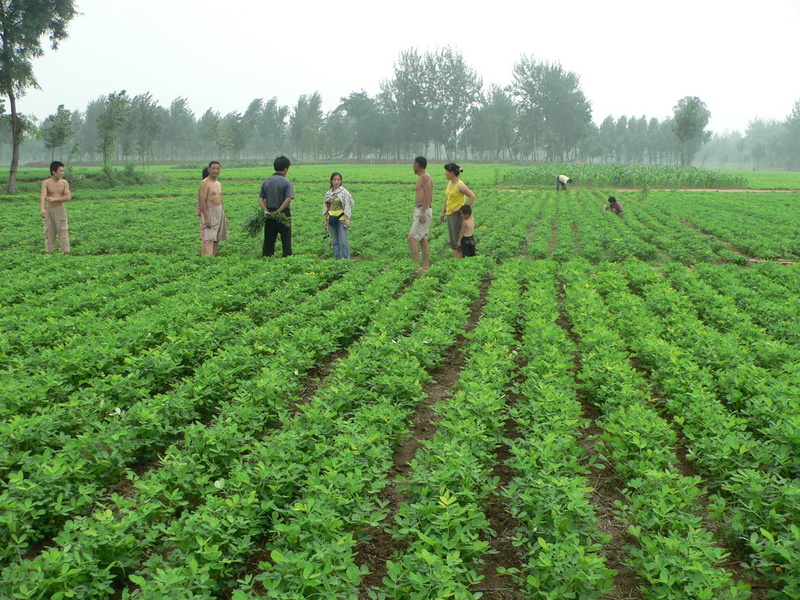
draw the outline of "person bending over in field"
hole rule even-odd
[[[58,235],[61,252],[65,254],[70,254],[69,232],[67,215],[64,203],[72,200],[69,184],[64,178],[64,164],[59,161],[53,161],[50,166],[51,177],[43,181],[41,186],[40,209],[40,214],[44,221],[44,232],[46,253],[50,254],[54,252],[55,239]]]
[[[218,161],[210,161],[207,170],[207,176],[203,178],[198,193],[198,214],[200,218],[201,244],[201,255],[216,256],[219,248],[219,241],[228,241],[227,220],[222,200],[222,188],[218,178],[222,168]]]
[[[446,179],[449,181],[445,191],[445,201],[440,216],[440,221],[444,222],[447,218],[450,247],[454,258],[463,258],[464,255],[458,241],[462,223],[460,208],[465,205],[471,206],[475,200],[475,194],[458,178],[463,171],[455,162],[444,165]]]
[[[623,213],[623,209],[620,203],[616,199],[615,197],[611,196],[608,199],[608,204],[603,205],[603,210],[609,210],[615,214],[620,215]]]
[[[558,175],[556,179],[556,191],[559,191],[561,189],[567,191],[567,184],[573,182],[573,180],[565,175]]]
[[[413,260],[420,266],[419,271],[425,271],[430,268],[430,252],[428,235],[432,217],[432,196],[433,184],[431,176],[426,172],[427,162],[426,157],[418,156],[413,163],[413,169],[417,177],[415,192],[415,200],[416,204],[412,220],[412,226],[407,238]],[[420,263],[420,252],[421,254],[421,266]]]

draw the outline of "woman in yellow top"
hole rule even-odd
[[[447,218],[450,247],[455,258],[463,258],[463,253],[458,243],[462,225],[462,217],[459,209],[465,204],[473,205],[476,196],[464,183],[460,181],[459,176],[463,171],[456,163],[448,163],[444,165],[445,173],[448,183],[445,193],[445,202],[440,217],[441,223]]]
[[[323,205],[323,216],[325,220],[324,225],[331,237],[333,248],[333,259],[351,259],[348,235],[354,202],[353,197],[342,184],[342,175],[338,172],[334,172],[330,179],[330,188],[325,194]]]

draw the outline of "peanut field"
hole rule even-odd
[[[800,192],[771,174],[751,191],[744,176],[724,176],[728,189],[669,189],[670,180],[641,187],[612,187],[601,171],[559,193],[540,169],[468,164],[461,179],[475,192],[477,258],[451,258],[446,225],[438,224],[446,182],[441,165],[428,165],[435,182],[430,271],[418,272],[406,242],[414,204],[414,174],[410,165],[297,165],[288,171],[297,192],[292,207],[294,257],[261,259],[261,239],[249,237],[242,226],[256,208],[259,186],[272,169],[224,167],[220,177],[231,237],[214,257],[201,257],[196,208],[200,169],[154,167],[146,184],[98,190],[80,169],[72,176],[73,201],[68,206],[72,255],[44,254],[38,184],[47,172],[22,171],[19,196],[1,196],[0,255],[5,273],[0,293],[0,597],[18,599],[384,599],[691,600],[800,599]],[[322,198],[334,169],[356,200],[349,239],[354,260],[334,261],[323,225]],[[620,216],[601,209],[611,194],[624,205]]]

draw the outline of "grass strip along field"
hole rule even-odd
[[[221,180],[232,235],[214,259],[200,257],[195,207],[199,170],[160,168],[152,184],[115,190],[82,189],[77,178],[69,211],[73,255],[44,256],[36,186],[23,180],[21,197],[1,198],[0,252],[7,275],[0,284],[0,432],[0,596],[11,598],[403,599],[470,598],[699,599],[800,598],[799,326],[800,248],[798,192],[653,191],[670,172],[652,172],[653,184],[639,190],[615,190],[616,166],[585,171],[595,183],[556,193],[541,165],[529,173],[518,167],[468,166],[463,178],[475,193],[477,259],[452,260],[443,224],[431,227],[432,270],[419,274],[407,254],[414,176],[408,165],[293,166],[297,194],[293,214],[295,257],[260,260],[260,240],[248,237],[241,226],[254,209],[259,183],[268,170],[223,168]],[[352,261],[334,261],[322,224],[322,196],[332,170],[340,171],[356,201],[351,232]],[[440,166],[432,166],[437,216],[445,188]],[[626,209],[620,217],[600,209],[612,193]],[[455,382],[430,401],[437,377]],[[413,447],[413,455],[398,477],[398,455]],[[708,186],[724,180],[701,172]],[[647,169],[621,173],[647,179]]]

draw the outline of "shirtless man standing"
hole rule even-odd
[[[53,254],[56,235],[58,235],[61,252],[69,255],[70,249],[68,222],[64,203],[71,200],[71,194],[68,181],[64,180],[64,164],[59,161],[53,161],[50,166],[51,177],[42,182],[40,204],[40,213],[44,221],[44,230],[46,253]]]
[[[219,241],[228,241],[227,221],[222,200],[222,188],[218,178],[221,171],[221,167],[219,161],[210,161],[208,168],[208,176],[202,180],[198,193],[198,214],[200,218],[201,240],[202,244],[201,255],[217,256]]]
[[[424,271],[430,268],[430,252],[428,234],[432,218],[432,206],[433,184],[431,176],[426,172],[427,162],[425,157],[419,156],[414,160],[413,169],[417,176],[415,197],[416,203],[411,230],[407,237],[412,257],[415,263],[420,264],[420,249],[422,257],[422,262],[419,270]]]

